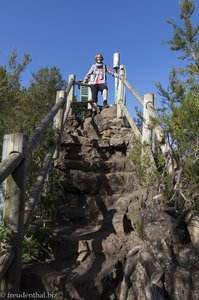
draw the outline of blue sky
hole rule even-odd
[[[155,84],[158,80],[166,86],[171,68],[181,63],[177,60],[178,54],[169,50],[168,45],[162,44],[162,40],[169,40],[172,36],[172,27],[167,23],[167,19],[175,19],[180,25],[179,14],[179,0],[117,0],[103,0],[99,1],[83,0],[70,1],[64,0],[0,0],[0,65],[7,64],[9,54],[15,49],[21,61],[24,52],[31,54],[32,61],[23,76],[23,84],[27,86],[31,78],[31,72],[36,72],[42,67],[48,67],[57,66],[66,80],[71,73],[76,75],[77,80],[83,79],[93,62],[96,52],[101,52],[104,57],[104,62],[112,68],[113,62],[113,53],[120,52],[120,63],[126,65],[127,79],[142,97],[147,92],[157,93]],[[114,103],[114,79],[108,75],[109,95],[109,103]],[[127,92],[127,103],[131,108],[138,103]],[[195,20],[198,20],[199,0],[196,0]]]

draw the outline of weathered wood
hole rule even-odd
[[[24,208],[25,201],[26,181],[26,173],[27,169],[26,164],[26,149],[28,137],[20,133],[12,133],[14,134],[5,135],[3,143],[3,160],[7,158],[11,154],[9,153],[18,152],[24,157],[20,165],[14,170],[12,174],[7,177],[4,184],[5,197],[4,201],[3,220],[4,225],[10,228],[13,232],[12,245],[15,249],[16,254],[12,264],[9,269],[6,275],[5,281],[5,285],[3,285],[3,289],[6,289],[6,291],[15,292],[15,293],[19,292],[20,287],[21,265],[22,246],[23,232]]]
[[[64,117],[65,105],[63,105],[57,113],[53,121],[53,126],[54,130],[60,133],[62,131],[63,127],[63,121]],[[59,91],[57,91],[56,96],[56,104],[59,100],[60,99],[65,99],[65,91],[63,90]]]
[[[86,104],[91,104],[94,102],[91,100],[87,100],[89,101],[74,102],[71,102],[71,106],[73,107],[80,106],[84,106]]]
[[[71,112],[72,102],[70,101],[68,101],[68,105],[65,111],[64,116],[64,125],[66,121],[66,120],[70,114]]]
[[[177,165],[177,164],[172,154],[172,150],[167,139],[164,134],[163,130],[160,125],[159,125],[154,128],[154,130],[156,138],[159,143],[160,147],[164,157],[167,169],[169,173],[170,174],[174,174],[174,171]],[[154,108],[150,100],[147,104],[147,109],[149,113],[149,116],[155,119],[157,118]]]
[[[91,85],[88,83],[83,83],[83,81],[74,81],[74,84],[78,86],[78,87],[82,86],[86,86],[90,87]]]
[[[8,270],[13,260],[15,255],[15,251],[13,247],[10,247],[5,250],[3,250],[0,254],[0,281],[1,281]]]
[[[34,149],[42,138],[44,133],[51,123],[52,123],[55,116],[59,110],[61,108],[62,108],[65,103],[65,98],[60,98],[57,102],[42,120],[39,126],[34,130],[29,139],[28,150],[28,154],[31,154]],[[69,84],[66,91],[66,96],[68,95],[73,85],[73,81],[72,79],[69,83]]]
[[[8,158],[1,162],[0,165],[0,184],[18,167],[22,160],[22,155],[19,153],[11,153],[8,157]]]
[[[44,160],[44,162],[41,169],[38,174],[29,198],[27,202],[25,207],[24,220],[24,231],[26,231],[27,230],[32,217],[34,212],[34,208],[42,190],[44,181],[47,175],[53,159],[53,155],[55,150],[55,146],[53,147],[52,147],[46,156]]]
[[[63,129],[64,118],[64,114],[66,106],[66,101],[64,104],[57,113],[53,121],[53,127],[55,131],[55,135],[57,136],[57,143],[53,158],[56,159],[59,157],[60,148],[60,144],[61,136]],[[60,98],[66,99],[65,98],[65,91],[57,91],[56,98],[56,103],[58,102]]]
[[[117,92],[117,119],[123,118],[124,114],[123,110],[122,110],[120,105],[118,105],[118,102],[121,100],[125,106],[125,87],[122,80],[119,80]],[[120,67],[120,78],[125,78],[125,68],[122,64]]]
[[[71,88],[68,94],[67,95],[66,107],[66,111],[69,111],[68,114],[70,117],[72,114],[72,109],[69,109],[69,105],[71,107],[70,101],[71,102],[75,101],[74,100],[74,96],[75,86],[74,83],[71,87]],[[70,75],[69,76],[69,82],[71,81],[75,82],[75,76],[76,75],[72,74]],[[64,120],[66,120],[66,116],[64,116]]]
[[[144,95],[144,99],[143,114],[143,118],[142,135],[142,143],[146,143],[150,145],[152,145],[152,133],[151,124],[151,120],[148,108],[149,102],[154,109],[154,94],[150,93],[148,93]]]
[[[121,108],[123,111],[132,129],[135,134],[135,136],[139,137],[141,140],[141,134],[135,123],[131,117],[127,109],[124,105],[124,103],[120,100],[118,103]]]
[[[134,88],[125,78],[120,78],[124,84],[129,90],[132,94],[142,105],[144,104],[144,100],[143,99]]]

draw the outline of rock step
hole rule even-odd
[[[51,244],[51,248],[55,259],[66,259],[72,256],[76,255],[87,256],[96,249],[100,249],[101,254],[101,246],[102,242],[109,234],[113,233],[119,235],[124,235],[134,230],[132,226],[131,221],[128,217],[128,207],[130,202],[130,198],[121,197],[115,202],[114,209],[110,209],[103,212],[102,217],[100,222],[98,217],[97,220],[97,224],[93,221],[92,225],[80,223],[72,227],[68,224],[64,226],[59,226],[54,230],[53,239]]]
[[[68,144],[66,145],[62,146],[59,161],[64,159],[83,160],[92,160],[90,159],[97,160],[104,160],[106,161],[113,157],[118,158],[125,158],[129,150],[128,149],[126,143],[122,146],[110,146],[109,144],[98,147],[96,145],[90,144]]]
[[[121,280],[122,268],[122,263],[115,257],[110,258],[105,261],[105,257],[101,256],[96,257],[94,254],[90,254],[82,263],[73,260],[67,261],[55,261],[47,263],[43,263],[37,262],[26,268],[26,266],[22,271],[22,278],[21,293],[36,293],[40,294],[44,293],[50,297],[46,299],[68,300],[70,299],[77,300],[88,300],[113,299],[108,297],[115,294],[115,286],[117,286]]]
[[[122,158],[118,159],[111,159],[106,161],[98,159],[94,160],[89,159],[85,160],[66,159],[62,160],[60,159],[55,162],[55,166],[61,170],[63,171],[70,170],[79,170],[85,172],[90,172],[88,171],[95,172],[99,172],[99,170],[103,173],[109,173],[119,171],[117,172],[123,171],[130,172],[134,172],[134,167],[130,159]]]
[[[129,192],[129,193],[134,191],[136,186],[138,182],[133,172],[115,172],[109,173],[89,172],[84,172],[80,170],[69,170],[64,174],[65,178],[63,185],[66,192],[93,195],[112,195],[116,193],[120,193],[121,194]]]

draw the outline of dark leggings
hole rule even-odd
[[[98,102],[98,93],[99,91],[103,92],[104,89],[107,89],[108,91],[108,86],[107,88],[106,84],[102,83],[103,84],[97,84],[91,85],[92,96],[92,100],[96,103]]]

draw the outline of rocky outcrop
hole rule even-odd
[[[132,153],[135,140],[134,135],[130,127],[121,120],[116,120],[116,107],[112,106],[94,117],[83,120],[73,117],[68,119],[63,133],[60,156],[55,165],[64,175],[64,185],[65,196],[58,211],[57,220],[51,243],[52,259],[41,262],[36,262],[23,266],[22,277],[22,291],[28,293],[35,292],[39,293],[46,292],[51,300],[53,295],[55,299],[102,300],[110,299],[127,300],[161,299],[184,300],[199,299],[199,287],[196,279],[199,275],[197,253],[198,255],[197,241],[194,246],[191,239],[197,240],[189,236],[193,222],[189,222],[188,231],[186,224],[179,224],[175,218],[166,212],[161,202],[155,201],[157,193],[155,189],[146,189],[138,179],[135,172],[134,167],[128,157]]]

